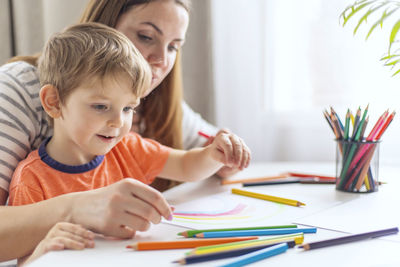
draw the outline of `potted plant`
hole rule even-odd
[[[354,29],[353,34],[356,34],[362,24],[365,23],[369,24],[369,19],[373,21],[366,35],[366,41],[378,26],[383,27],[383,23],[389,18],[397,19],[394,15],[400,8],[400,1],[390,0],[359,0],[350,5],[341,13],[340,18],[341,23],[344,27],[348,22],[348,21],[358,19],[357,24]],[[396,38],[400,29],[400,16],[391,27],[387,51],[381,59],[385,65],[396,69],[393,76],[400,73],[400,65],[395,66],[400,63],[400,48],[398,40]]]

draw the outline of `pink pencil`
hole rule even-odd
[[[211,137],[211,136],[201,131],[198,131],[198,134],[201,136],[206,137],[204,138],[210,139]]]

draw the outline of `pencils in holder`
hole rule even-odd
[[[336,189],[349,192],[373,192],[378,190],[378,176],[379,150],[380,138],[387,129],[396,113],[393,111],[389,116],[389,111],[385,111],[379,118],[366,138],[364,137],[369,120],[368,112],[369,106],[368,104],[363,112],[359,106],[353,121],[352,117],[352,113],[349,108],[346,113],[344,127],[340,122],[340,118],[332,107],[330,115],[325,109],[323,114],[334,134],[337,142],[336,172]]]

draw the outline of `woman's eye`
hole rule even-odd
[[[152,39],[152,38],[146,35],[140,34],[138,34],[139,39],[143,40],[144,41],[151,41]]]
[[[105,111],[109,108],[105,105],[101,104],[94,104],[96,105],[92,105],[92,108],[98,111]]]

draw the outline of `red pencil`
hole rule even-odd
[[[212,137],[211,136],[201,131],[198,131],[198,133],[199,135],[204,137],[208,139]]]
[[[379,140],[393,119],[393,118],[396,113],[394,110],[386,120],[383,126],[379,129],[377,134],[375,138],[373,139],[375,140]]]

